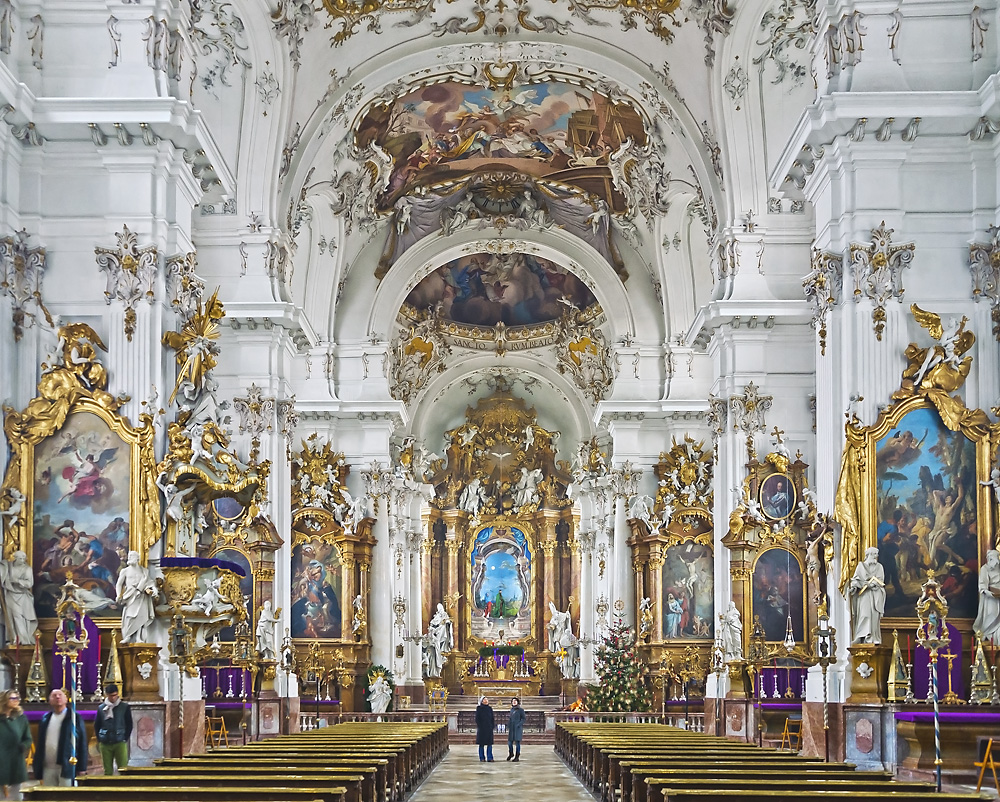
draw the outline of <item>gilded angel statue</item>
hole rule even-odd
[[[912,344],[905,350],[909,363],[902,376],[912,380],[915,387],[919,387],[926,381],[949,391],[956,389],[965,379],[971,365],[971,357],[961,358],[975,343],[975,334],[964,329],[969,318],[953,316],[943,317],[912,304],[911,311],[915,319],[939,343],[924,349]]]
[[[218,348],[215,342],[220,337],[219,322],[225,314],[222,303],[218,299],[218,288],[203,307],[199,301],[194,315],[184,324],[179,332],[164,332],[162,339],[164,345],[176,351],[176,360],[179,367],[177,381],[169,400],[172,404],[185,380],[190,382],[199,393],[203,387],[206,375],[215,367]]]

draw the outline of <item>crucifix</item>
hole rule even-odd
[[[784,430],[780,430],[776,424],[771,434],[775,437],[777,443],[779,444],[783,443],[782,435],[785,433]]]

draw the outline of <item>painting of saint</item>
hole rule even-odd
[[[316,539],[295,545],[292,551],[291,636],[297,638],[341,639],[342,635],[342,614],[341,609],[342,587],[341,563],[338,551],[333,545]]]
[[[359,148],[375,142],[393,158],[393,171],[381,204],[384,209],[415,188],[456,178],[488,165],[490,169],[507,168],[538,177],[549,177],[569,183],[607,185],[603,177],[594,182],[594,169],[607,173],[609,155],[629,138],[641,146],[647,140],[641,116],[630,105],[614,102],[599,93],[564,82],[546,81],[509,89],[489,90],[449,80],[414,90],[387,105],[374,106],[362,119],[355,136]]]
[[[804,637],[803,574],[798,560],[787,549],[773,548],[762,553],[755,564],[752,580],[752,615],[759,618],[767,641],[783,641],[786,637],[788,617],[791,616],[793,634],[797,642],[802,642]]]
[[[877,545],[886,583],[886,616],[914,616],[916,601],[929,569],[937,572],[942,591],[950,606],[950,618],[976,617],[978,602],[979,541],[976,500],[976,445],[961,433],[949,431],[933,408],[912,410],[876,444]]]
[[[711,547],[691,541],[668,547],[662,571],[663,599],[663,639],[710,639],[714,637],[714,577],[713,554]]]
[[[529,637],[531,631],[530,606],[531,556],[524,533],[518,527],[485,527],[476,534],[471,556],[471,585],[473,605],[472,636],[486,641],[498,639],[502,629],[507,640]]]
[[[247,555],[235,548],[225,548],[217,551],[211,555],[215,559],[228,561],[239,565],[245,573],[240,579],[240,591],[246,601],[248,611],[255,611],[256,607],[253,590],[254,586],[253,572]],[[235,625],[231,625],[222,629],[218,634],[220,642],[233,642],[235,638]]]
[[[77,412],[68,416],[63,429],[39,443],[35,451],[32,563],[34,567],[36,609],[39,617],[52,617],[68,572],[72,572],[88,615],[92,617],[120,617],[121,611],[115,601],[115,584],[129,548],[130,471],[131,449],[98,417],[88,412]]]
[[[760,494],[760,506],[765,516],[773,520],[780,520],[788,518],[795,506],[796,500],[795,488],[788,476],[777,473],[769,476],[761,483]]]
[[[502,322],[507,326],[535,325],[557,319],[567,310],[562,298],[584,311],[598,302],[587,286],[572,272],[546,259],[520,253],[502,255],[478,253],[456,259],[435,270],[414,287],[406,299],[404,313],[412,317],[429,307],[437,307],[445,320],[486,327]]]

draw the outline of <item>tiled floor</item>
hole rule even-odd
[[[551,744],[529,745],[523,749],[520,763],[506,762],[507,749],[506,742],[499,742],[494,746],[495,763],[480,763],[478,757],[478,746],[452,743],[448,755],[433,771],[407,802],[455,802],[472,799],[478,802],[523,802],[534,799],[543,799],[547,802],[594,802],[594,798],[569,771],[557,757]]]

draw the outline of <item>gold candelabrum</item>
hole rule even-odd
[[[178,753],[182,758],[184,753],[184,729],[185,723],[184,676],[197,676],[197,664],[193,640],[192,627],[187,623],[179,605],[173,607],[173,614],[168,634],[169,660],[178,666],[179,707],[178,726],[180,747]]]
[[[296,651],[290,635],[290,631],[287,627],[281,643],[279,654],[279,668],[285,675],[285,734],[289,734],[291,730],[290,719],[290,683],[292,675],[298,675],[298,669]]]
[[[916,609],[919,622],[916,633],[917,644],[928,651],[931,670],[931,699],[933,703],[935,746],[935,770],[937,790],[941,791],[941,757],[939,699],[939,692],[937,663],[939,654],[949,660],[949,682],[951,662],[955,655],[940,652],[951,643],[946,621],[949,606],[940,591],[940,587],[935,578],[933,570],[929,570],[927,580],[922,587],[922,593],[916,604]]]
[[[253,690],[256,686],[256,675],[260,668],[257,658],[253,636],[248,618],[244,618],[237,623],[234,632],[234,642],[232,648],[232,663],[241,669],[242,700],[244,705],[244,710],[240,723],[243,741],[245,745],[247,739],[248,721],[247,702],[253,699]],[[249,689],[245,678],[249,671]]]
[[[819,606],[817,616],[817,623],[811,632],[812,653],[803,661],[804,666],[818,665],[822,668],[823,690],[823,705],[824,749],[825,759],[829,762],[829,720],[828,667],[837,661],[836,629],[829,624],[828,601],[825,595]]]
[[[59,621],[54,640],[56,654],[69,662],[69,685],[70,721],[74,720],[76,716],[77,695],[79,691],[78,672],[78,660],[80,652],[87,648],[89,637],[84,624],[84,609],[77,596],[78,587],[73,581],[72,572],[68,572],[56,610]],[[76,738],[71,738],[71,754],[68,760],[71,772],[71,784],[75,777],[78,760],[76,752]]]

